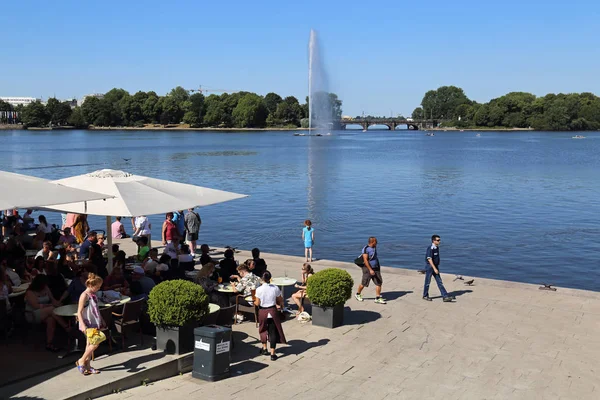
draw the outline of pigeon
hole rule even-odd
[[[426,272],[426,270],[418,270],[418,273],[423,274],[427,273]]]
[[[464,280],[464,278],[460,275],[456,275],[455,279],[452,281],[460,280]]]
[[[464,283],[465,285],[472,286],[474,282],[474,279],[470,279],[472,280],[466,281]]]
[[[539,287],[540,290],[544,290],[557,291],[557,289],[553,287],[552,288],[552,284],[543,283],[541,287]]]

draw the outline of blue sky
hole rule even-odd
[[[2,5],[0,15],[0,34],[4,38],[0,55],[0,96],[71,97],[121,87],[131,92],[153,90],[162,95],[178,84],[186,88],[207,87],[232,90],[245,90],[265,94],[271,91],[304,99],[307,92],[307,44],[311,27],[318,30],[329,75],[331,89],[344,101],[344,114],[358,115],[363,112],[374,115],[409,114],[420,102],[425,91],[444,85],[463,87],[470,98],[482,102],[512,91],[526,91],[541,95],[551,92],[592,92],[600,95],[600,3],[596,0],[447,1],[437,0],[414,2],[390,1],[258,1],[109,1],[94,2],[62,0],[58,1],[11,1]]]

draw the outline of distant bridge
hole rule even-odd
[[[437,126],[438,121],[434,120],[411,120],[396,118],[353,118],[351,119],[340,119],[340,129],[345,129],[349,125],[360,125],[364,130],[368,130],[369,127],[375,125],[381,125],[386,126],[390,130],[395,130],[399,125],[406,125],[408,130],[430,129]]]

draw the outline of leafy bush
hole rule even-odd
[[[335,268],[329,268],[316,273],[310,277],[307,282],[307,295],[312,303],[324,307],[332,307],[339,304],[343,304],[352,296],[353,280],[347,271]]]
[[[172,280],[163,282],[154,287],[150,293],[148,303],[148,312],[151,322],[158,327],[177,327],[198,322],[208,311],[209,298],[201,286],[189,281],[181,280]]]

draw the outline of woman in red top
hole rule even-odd
[[[179,235],[177,227],[172,221],[174,217],[174,213],[170,212],[166,214],[166,218],[163,224],[162,229],[162,238],[163,246],[175,239],[179,239]]]

